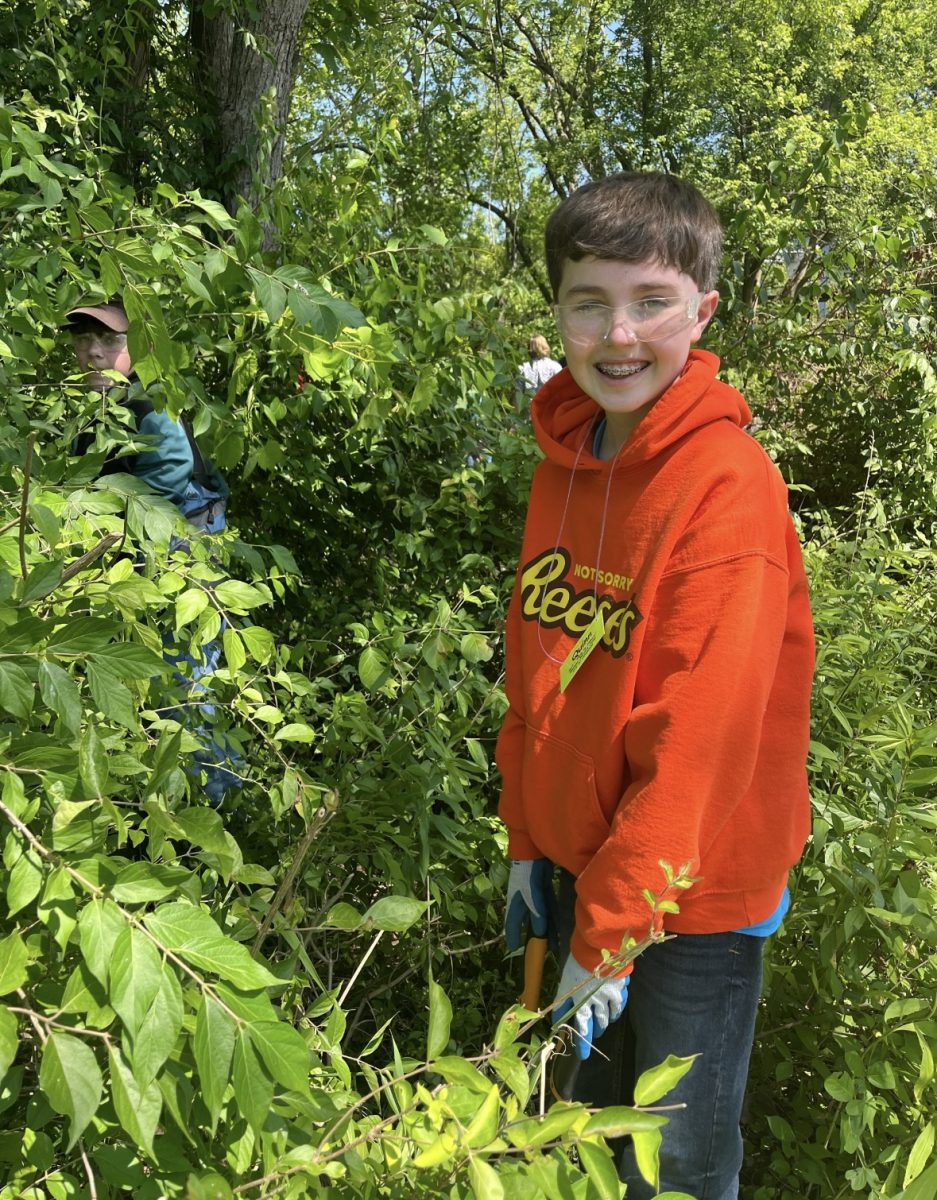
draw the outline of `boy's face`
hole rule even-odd
[[[624,440],[646,412],[683,371],[692,344],[699,338],[716,309],[718,292],[700,293],[694,280],[676,269],[651,261],[635,263],[590,257],[565,261],[557,301],[559,306],[575,306],[589,314],[591,304],[621,310],[640,301],[655,302],[642,305],[642,313],[670,312],[677,331],[642,342],[629,327],[629,314],[616,310],[603,337],[601,309],[591,310],[600,316],[594,333],[585,337],[580,331],[565,333],[563,319],[559,321],[568,366],[578,386],[606,412],[608,431]]]
[[[91,389],[104,390],[115,385],[113,380],[101,373],[106,370],[114,370],[128,378],[133,368],[127,346],[126,334],[112,331],[102,324],[89,322],[76,327],[71,335],[74,349],[79,365],[85,372],[85,383]]]

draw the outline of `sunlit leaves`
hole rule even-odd
[[[427,1035],[427,1058],[431,1060],[443,1053],[448,1044],[452,1017],[452,1008],[451,1003],[443,988],[430,977],[429,984],[429,1019]]]
[[[162,1107],[162,1098],[155,1080],[143,1085],[139,1083],[117,1047],[111,1044],[109,1051],[111,1095],[118,1118],[122,1126],[130,1135],[133,1140],[149,1157],[153,1158],[153,1140]]]
[[[5,995],[21,987],[27,977],[28,950],[19,932],[14,930],[0,941],[0,995]]]
[[[193,905],[176,903],[165,905],[143,919],[150,934],[163,946],[179,955],[194,967],[216,974],[237,987],[249,990],[265,987],[280,982],[267,968],[251,957],[247,949],[224,935],[206,911]]]
[[[103,1087],[103,1078],[95,1056],[87,1043],[80,1038],[60,1031],[51,1031],[43,1047],[39,1083],[53,1109],[70,1120],[69,1147],[73,1145],[86,1127],[100,1104]]]
[[[209,994],[204,994],[199,1007],[196,1022],[193,1048],[202,1091],[214,1130],[217,1123],[226,1086],[229,1080],[237,1025],[233,1017]]]

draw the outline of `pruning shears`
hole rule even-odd
[[[581,1061],[573,1046],[573,1034],[566,1025],[556,1029],[557,1045],[549,1060],[549,1086],[555,1100],[572,1101]],[[548,944],[547,938],[530,936],[526,944],[524,958],[524,987],[518,1002],[528,1010],[535,1012],[540,1008],[543,972]]]

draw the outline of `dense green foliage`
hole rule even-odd
[[[498,943],[504,862],[491,751],[502,711],[500,638],[535,448],[515,405],[513,373],[527,335],[546,318],[537,240],[547,208],[587,172],[664,163],[693,175],[719,202],[728,234],[722,308],[709,340],[754,405],[759,436],[790,479],[805,539],[819,644],[813,751],[814,836],[794,881],[794,910],[769,951],[762,1027],[753,1062],[743,1194],[754,1200],[828,1200],[849,1195],[929,1200],[934,1191],[937,924],[934,522],[937,442],[932,304],[934,253],[931,5],[832,3],[404,6],[360,24],[326,6],[309,18],[283,177],[259,203],[226,210],[199,150],[205,129],[181,5],[106,6],[108,72],[101,76],[84,1],[11,7],[0,110],[0,799],[0,1198],[297,1196],[618,1197],[604,1136],[634,1130],[650,1173],[663,1116],[650,1112],[686,1065],[673,1062],[643,1083],[639,1109],[602,1114],[557,1105],[537,1121],[542,1026],[508,1012],[520,984]],[[123,474],[94,478],[107,447],[134,445],[126,421],[81,388],[57,330],[79,297],[125,296],[136,366],[152,397],[191,420],[233,484],[231,532],[169,552],[176,512]],[[245,787],[217,814],[191,774],[193,696],[163,666],[164,638],[183,650],[215,637],[225,617],[224,664],[209,684],[218,725],[243,752]],[[130,109],[120,101],[142,44],[154,68]],[[95,454],[71,456],[74,436],[94,427]]]

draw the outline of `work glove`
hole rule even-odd
[[[581,1061],[587,1059],[591,1051],[593,1039],[601,1035],[611,1023],[620,1017],[626,1006],[630,976],[619,978],[597,976],[580,965],[570,952],[565,962],[553,1007],[553,1022],[555,1026],[568,1016],[566,1023],[573,1027],[575,1034],[573,1041],[575,1053]]]
[[[513,953],[522,947],[528,927],[531,936],[548,938],[551,948],[556,949],[557,939],[557,905],[552,881],[553,865],[547,858],[531,860],[512,860],[510,870],[507,891],[504,926],[504,935],[508,950]]]

